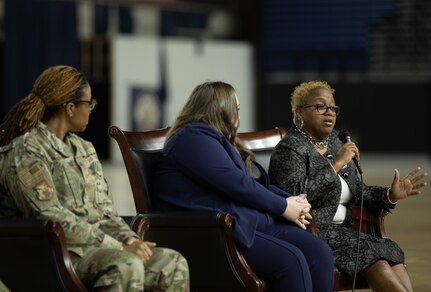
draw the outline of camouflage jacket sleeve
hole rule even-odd
[[[127,238],[132,236],[134,237],[138,237],[130,228],[128,224],[121,218],[115,210],[113,205],[112,198],[108,185],[104,178],[103,188],[100,193],[99,204],[100,207],[103,211],[103,218],[100,223],[100,229],[106,233],[120,241],[123,241]]]
[[[112,237],[104,233],[99,227],[100,223],[90,224],[63,206],[58,200],[57,193],[50,171],[44,163],[36,158],[22,156],[16,160],[16,180],[12,174],[10,183],[16,203],[19,209],[23,212],[25,216],[32,217],[57,220],[61,222],[65,232],[68,245],[75,246],[91,246],[95,247],[100,246],[115,247],[119,248],[123,245]]]
[[[49,153],[54,151],[48,147],[36,149],[24,145],[28,148],[18,146],[11,150],[8,154],[2,170],[6,188],[12,201],[22,216],[44,219],[51,219],[61,222],[64,229],[69,250],[82,255],[89,249],[96,247],[106,247],[121,248],[123,239],[130,236],[136,236],[123,220],[117,216],[113,210],[108,191],[107,186],[102,186],[107,189],[105,195],[93,191],[92,185],[101,185],[96,180],[91,186],[90,182],[79,180],[73,171],[69,170],[71,164],[75,163],[80,158],[62,159]],[[81,177],[85,177],[89,174],[85,166]],[[84,192],[83,196],[73,196],[78,193]],[[56,157],[62,162],[55,161]],[[99,201],[105,203],[99,205]],[[102,173],[97,174],[103,177]]]

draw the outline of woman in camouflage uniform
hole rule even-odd
[[[156,291],[189,291],[189,275],[187,263],[183,256],[174,250],[155,247],[155,243],[139,240],[138,237],[115,211],[108,186],[102,172],[102,168],[93,145],[73,133],[84,131],[88,123],[89,117],[97,102],[91,98],[91,88],[83,74],[70,66],[55,66],[47,69],[38,77],[31,92],[10,110],[0,128],[0,184],[7,192],[0,194],[0,217],[19,217],[56,220],[61,222],[65,232],[69,251],[76,272],[85,285],[91,289],[101,289],[105,291],[142,291],[146,289]]]

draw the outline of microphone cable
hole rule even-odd
[[[360,212],[358,228],[358,235],[356,253],[356,258],[355,267],[352,285],[352,292],[355,292],[356,281],[358,269],[359,261],[360,246],[361,232],[362,227],[363,209],[363,200],[364,200],[363,196],[364,186],[363,182],[362,171],[358,169],[358,175],[360,179],[360,186],[361,184],[360,193]],[[355,166],[358,168],[358,165]]]
[[[361,188],[360,186],[360,211],[358,229],[358,234],[356,254],[356,260],[354,273],[352,285],[352,292],[356,291],[355,290],[357,274],[358,270],[359,260],[360,244],[362,224],[363,214],[363,199],[364,186],[362,174],[362,170],[358,161],[355,157],[353,157],[353,161],[356,167],[358,176],[359,176]],[[350,133],[347,130],[343,130],[338,133],[338,137],[340,141],[344,144],[348,142],[352,142]]]

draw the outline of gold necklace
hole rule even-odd
[[[311,135],[300,129],[296,127],[295,127],[297,131],[301,133],[302,135],[306,137],[309,142],[316,148],[320,150],[321,150],[325,149],[328,145],[329,139],[329,137],[324,140],[325,141],[320,142],[316,141]]]

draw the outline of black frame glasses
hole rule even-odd
[[[93,111],[96,106],[98,103],[99,102],[95,99],[91,99],[90,101],[80,100],[74,101],[75,104],[80,103],[86,103],[89,107],[90,111]]]
[[[315,104],[311,105],[307,105],[301,106],[301,108],[305,108],[314,107],[318,113],[323,115],[324,114],[326,113],[328,109],[335,113],[335,115],[337,115],[338,116],[340,112],[340,107],[338,106],[327,106],[323,104]]]

